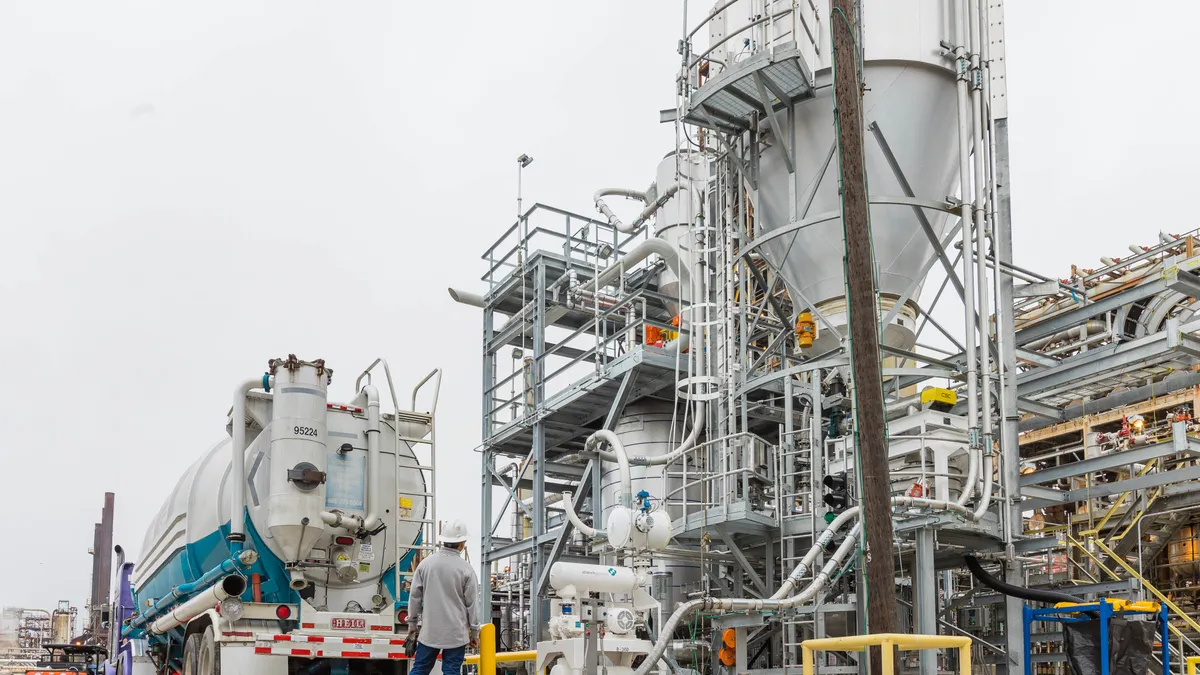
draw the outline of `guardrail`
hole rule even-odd
[[[889,673],[897,672],[894,666],[894,651],[898,649],[904,651],[942,649],[959,649],[959,671],[961,675],[971,675],[971,654],[972,638],[961,636],[918,635],[886,633],[880,634],[817,639],[807,640],[801,643],[803,675],[814,675],[813,653],[820,650],[855,651],[866,652],[869,647],[877,646],[882,648],[882,672]]]

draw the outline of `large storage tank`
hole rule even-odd
[[[677,448],[690,429],[684,427],[683,415],[674,415],[674,406],[668,402],[648,400],[627,405],[614,430],[629,456],[662,457]],[[683,516],[685,494],[687,499],[689,512],[693,513],[702,508],[699,474],[693,463],[681,458],[669,466],[631,466],[631,488],[634,495],[643,490],[649,493],[654,500],[663,500],[661,505],[674,521]],[[698,563],[671,561],[655,566],[671,573],[675,599],[682,598],[684,591],[692,590],[702,577]],[[619,469],[615,463],[604,462],[602,476],[603,522],[607,522],[609,512],[619,504],[621,485]],[[685,474],[689,488],[683,490]]]
[[[248,393],[245,420],[233,419],[230,424],[246,424],[245,475],[246,547],[258,551],[259,559],[250,572],[260,575],[263,602],[298,602],[298,594],[319,611],[372,611],[374,594],[397,600],[392,570],[400,543],[414,543],[419,536],[420,524],[402,521],[396,526],[397,493],[415,495],[427,492],[421,472],[397,471],[397,455],[417,465],[411,445],[396,442],[396,419],[383,418],[376,433],[368,420],[368,400],[364,392],[347,404],[328,404],[324,390],[329,380],[323,373],[278,371],[273,393]],[[162,597],[173,587],[196,579],[231,556],[226,538],[230,531],[231,492],[233,488],[231,438],[216,443],[181,477],[150,526],[132,579],[139,608],[149,599]],[[348,532],[324,525],[320,513],[336,511],[363,518],[372,505],[388,527],[346,546],[334,541]],[[399,421],[401,437],[423,438],[430,428],[418,421]],[[369,474],[368,433],[378,437],[379,475]],[[412,496],[410,518],[425,518],[425,498]],[[294,577],[286,567],[299,560],[304,565]],[[325,472],[324,483],[317,482],[311,471]],[[252,600],[253,589],[249,587],[242,599]]]
[[[917,199],[940,203],[957,191],[959,154],[955,71],[940,42],[954,39],[957,3],[946,0],[863,0],[861,5],[863,33],[864,127],[878,126]],[[792,5],[798,10],[728,41],[713,56],[735,67],[762,35],[775,47],[795,41],[815,79],[815,97],[798,103],[791,129],[783,120],[783,133],[795,135],[795,177],[788,173],[780,139],[773,139],[760,158],[757,215],[761,236],[788,225],[794,212],[798,221],[840,211],[838,159],[836,155],[826,171],[823,167],[835,140],[828,1],[814,17],[808,4],[773,1],[770,12],[775,15]],[[764,256],[779,268],[798,310],[812,305],[846,335],[843,227],[839,217],[799,229],[766,244]],[[922,278],[924,265],[935,251],[909,205],[872,204],[870,212],[881,314],[886,314],[913,284]],[[863,136],[870,197],[903,197],[905,193],[872,131]],[[883,327],[882,343],[902,349],[911,348],[915,341],[916,304],[921,290],[919,284],[890,326]],[[761,2],[742,0],[725,10],[723,23],[710,30],[711,40],[748,24]],[[947,213],[925,208],[924,214],[939,241],[947,232]],[[833,334],[819,326],[814,353],[838,346]],[[812,200],[805,213],[805,202],[815,184]]]
[[[701,152],[673,152],[665,156],[656,169],[655,194],[650,196],[656,199],[677,184],[680,188],[655,214],[654,235],[670,244],[679,254],[682,267],[691,270],[695,269],[697,243],[693,239],[690,226],[701,213],[710,173],[708,156]],[[683,283],[669,267],[660,272],[657,291],[669,298],[682,298],[685,302],[690,300],[691,289],[687,283]],[[679,314],[679,303],[668,301],[668,310],[674,315]]]

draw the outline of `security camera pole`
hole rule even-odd
[[[830,19],[834,57],[834,93],[840,162],[847,291],[858,466],[861,486],[885,486],[889,484],[875,279],[875,267],[869,218],[867,179],[863,157],[862,83],[859,70],[860,54],[856,36],[857,15],[856,0],[833,0]],[[867,598],[866,616],[870,633],[896,633],[897,608],[893,562],[893,536],[889,490],[866,487],[860,491],[865,538],[869,556],[866,564]],[[871,650],[870,661],[872,675],[894,675],[881,672],[880,650]]]

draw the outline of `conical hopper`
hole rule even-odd
[[[941,202],[956,191],[958,176],[957,110],[955,80],[951,70],[917,62],[869,61],[863,66],[866,85],[864,127],[877,124],[917,199]],[[813,306],[845,336],[846,329],[843,226],[840,217],[812,225],[774,239],[763,246],[764,256],[779,269],[798,310]],[[795,192],[797,219],[801,221],[841,210],[837,154],[822,177],[822,168],[835,139],[832,86],[820,88],[817,97],[797,105],[795,123],[797,185]],[[886,314],[921,275],[935,250],[910,205],[872,204],[870,214],[881,314]],[[788,225],[790,217],[789,174],[778,143],[762,153],[759,181],[759,237]],[[870,196],[902,197],[905,193],[873,133],[863,135]],[[915,342],[916,301],[921,297],[919,284],[893,322],[883,330],[883,344],[909,350]],[[946,235],[948,214],[926,208],[925,215],[939,241]],[[814,353],[837,347],[837,336],[819,324]],[[806,214],[802,207],[813,184],[818,186]],[[817,76],[828,84],[827,71]]]

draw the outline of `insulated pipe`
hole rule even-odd
[[[972,520],[977,521],[981,520],[990,506],[993,484],[994,462],[994,451],[989,442],[984,451],[983,472],[982,479],[983,483],[979,502],[973,515]]]
[[[983,452],[981,448],[968,446],[968,468],[961,492],[955,504],[964,507],[973,495],[979,475],[980,456]]]
[[[381,522],[378,503],[381,496],[386,492],[381,484],[380,477],[380,449],[379,445],[380,423],[380,402],[378,389],[369,384],[363,387],[362,393],[366,395],[368,426],[366,430],[368,457],[368,474],[367,483],[368,487],[366,499],[366,516],[363,520],[363,529],[374,530]],[[397,455],[401,449],[396,448]]]
[[[362,520],[357,516],[347,514],[322,511],[320,515],[323,522],[331,527],[340,528],[344,529],[350,532],[357,532],[365,527]]]
[[[971,258],[967,253],[972,250],[974,237],[974,224],[971,203],[968,198],[971,175],[969,130],[971,126],[968,95],[969,62],[967,57],[966,12],[964,5],[973,0],[963,0],[959,5],[956,27],[955,54],[958,73],[956,84],[958,106],[957,123],[958,127],[961,210],[961,245],[964,252],[962,264],[964,308],[965,352],[967,368],[968,425],[971,437],[971,453],[979,448],[978,430],[979,420],[977,359],[976,355],[975,282]]]
[[[585,444],[585,450],[590,451],[595,450],[599,442],[607,442],[613,449],[612,456],[618,465],[622,488],[621,505],[627,508],[632,508],[632,477],[629,459],[622,443],[615,433],[606,429],[601,429],[589,436]]]
[[[486,308],[486,303],[483,297],[477,294],[453,288],[447,288],[448,292],[454,301],[463,304],[480,308]]]
[[[991,343],[989,333],[989,296],[987,280],[986,247],[986,173],[991,168],[985,166],[985,132],[983,119],[985,114],[982,98],[982,72],[980,60],[981,38],[978,0],[967,0],[969,8],[969,35],[971,47],[970,55],[973,77],[971,90],[973,129],[973,142],[975,165],[973,177],[977,288],[978,298],[978,336],[980,347],[980,373],[982,402],[980,408],[982,420],[982,452],[990,456],[992,450],[991,359]],[[962,493],[967,494],[975,484],[970,480]]]
[[[696,415],[689,435],[682,441],[679,447],[667,454],[653,457],[639,456],[626,456],[630,465],[645,466],[659,466],[671,464],[685,453],[694,448],[700,434],[705,427],[706,415],[706,403],[700,400],[696,405]],[[598,450],[597,454],[601,459],[611,462],[619,462],[616,453]]]
[[[225,577],[218,583],[191,599],[175,608],[170,612],[156,620],[149,628],[150,632],[157,635],[163,634],[185,623],[195,617],[215,607],[222,601],[230,597],[237,597],[244,593],[246,588],[246,578],[236,574]]]
[[[580,519],[574,509],[571,492],[562,492],[561,499],[564,505],[566,515],[568,519],[575,528],[585,536],[592,538],[596,537],[598,533],[602,534],[602,531],[587,525]]]
[[[667,242],[661,239],[650,238],[637,245],[616,263],[604,269],[591,284],[593,292],[597,292],[618,278],[624,270],[644,260],[655,253],[663,257],[669,268],[681,279],[690,278],[688,272],[682,265],[677,251]]]
[[[231,415],[232,441],[231,497],[230,532],[227,538],[230,543],[230,550],[235,554],[242,549],[245,538],[245,487],[247,482],[245,468],[246,434],[246,396],[252,389],[261,388],[269,392],[272,379],[269,375],[265,374],[259,378],[245,380],[235,388]]]
[[[656,665],[672,641],[673,634],[682,620],[697,611],[706,610],[739,611],[786,610],[806,603],[818,594],[842,565],[843,561],[857,545],[857,537],[861,524],[856,524],[841,545],[830,558],[820,572],[800,594],[784,599],[754,599],[706,598],[694,600],[681,604],[666,621],[659,632],[659,638],[643,662],[635,671],[633,675],[647,675]]]
[[[625,226],[602,199],[606,196],[620,196],[646,203],[648,198],[646,193],[629,189],[617,188],[602,188],[595,193],[594,202],[597,210],[605,216],[610,224],[620,232],[629,233],[636,229],[636,225]]]
[[[596,193],[595,201],[598,210],[605,215],[612,226],[619,231],[625,233],[632,233],[642,226],[646,221],[675,196],[681,190],[688,191],[691,187],[689,183],[681,181],[671,185],[660,194],[654,202],[648,204],[633,222],[627,225],[621,222],[604,203],[600,198],[604,196],[605,190]],[[607,194],[618,194],[632,198],[639,198],[646,202],[647,195],[630,191],[617,191],[617,188]]]
[[[1085,601],[1080,597],[1057,591],[1020,587],[1003,582],[987,574],[974,556],[966,555],[964,560],[972,575],[984,585],[1002,594],[1026,600],[1055,604],[1060,602],[1081,603]]]
[[[1051,343],[1056,342],[1074,337],[1079,330],[1083,327],[1089,333],[1108,330],[1106,323],[1101,320],[1097,320],[1093,319],[1086,322],[1081,326],[1076,327],[1056,333],[1048,337],[1039,339],[1025,345],[1023,348],[1030,351],[1036,351]]]

